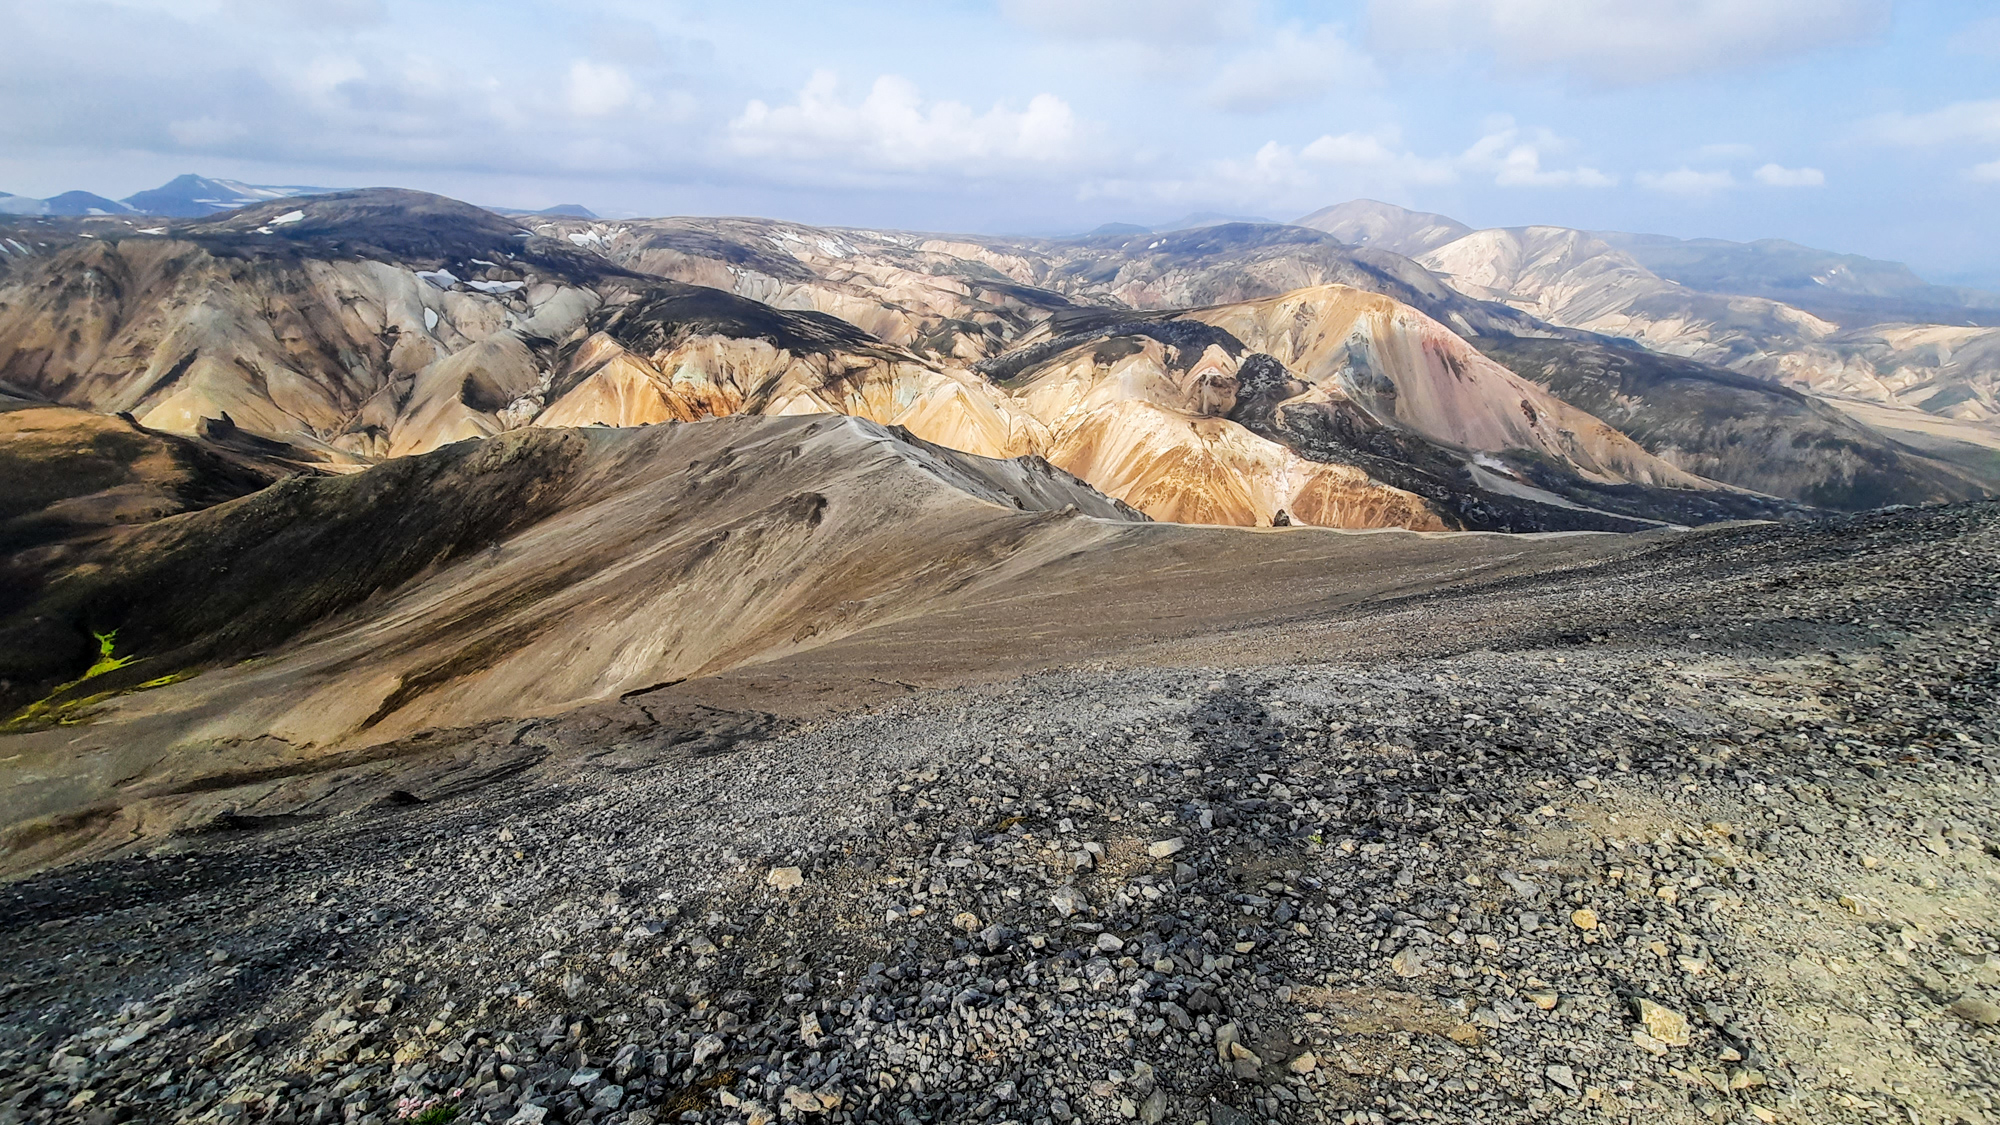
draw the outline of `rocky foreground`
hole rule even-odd
[[[327,820],[232,817],[149,854],[56,870],[0,891],[0,1121],[565,1122],[1371,1122],[2000,1122],[2000,721],[1995,621],[2000,508],[1976,506],[1691,534],[1641,556],[1303,620],[1122,662],[1050,670],[1003,684],[913,692],[873,710],[802,724],[719,715],[709,736],[647,722],[644,706],[515,725],[511,745],[567,748],[561,774],[531,771],[456,797],[407,795]]]

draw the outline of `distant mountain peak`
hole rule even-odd
[[[1470,226],[1444,215],[1417,211],[1374,200],[1359,199],[1317,210],[1296,220],[1294,224],[1327,232],[1349,244],[1394,252],[1413,258],[1473,232]]]
[[[302,186],[256,185],[233,180],[211,178],[189,173],[178,176],[158,188],[136,193],[121,202],[129,209],[145,214],[184,218],[201,217],[275,199],[328,193],[332,189]]]
[[[600,216],[582,205],[574,203],[565,203],[537,210],[492,206],[483,209],[508,217],[529,217],[574,218],[588,220],[598,220]]]

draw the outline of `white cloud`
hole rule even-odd
[[[516,56],[490,37],[433,35],[417,6],[382,7],[386,20],[416,22],[393,33],[308,22],[305,0],[274,5],[255,18],[229,6],[237,0],[135,0],[114,5],[82,0],[56,5],[0,2],[0,23],[16,37],[17,55],[0,73],[0,107],[34,107],[34,112],[0,113],[0,151],[13,154],[73,149],[173,156],[182,167],[247,175],[244,163],[313,168],[309,182],[394,182],[400,169],[537,176],[570,172],[688,174],[689,151],[707,139],[686,125],[693,109],[685,77],[658,67],[644,73],[595,61],[575,64],[559,30],[546,30],[544,50]],[[365,2],[328,8],[365,16],[375,8]]]
[[[1736,187],[1737,181],[1730,171],[1698,171],[1685,167],[1665,173],[1639,172],[1634,179],[1645,188],[1663,193],[1691,197],[1704,197]]]
[[[1079,156],[1082,128],[1067,103],[1052,94],[1038,94],[1020,112],[997,105],[980,115],[962,103],[944,100],[926,102],[912,82],[896,76],[881,76],[859,103],[841,100],[837,75],[827,70],[815,73],[792,104],[773,107],[755,99],[727,126],[733,150],[740,155],[803,162],[832,162],[875,171],[941,170],[964,173],[1005,171],[1025,165],[1061,165]]]
[[[1821,170],[1809,167],[1789,169],[1775,163],[1768,163],[1754,170],[1753,176],[1758,182],[1768,186],[1789,187],[1815,187],[1825,185],[1825,175]]]
[[[1526,133],[1505,119],[1495,122],[1495,128],[1470,146],[1457,160],[1460,165],[1469,169],[1492,174],[1497,186],[1608,187],[1617,184],[1616,178],[1586,165],[1567,169],[1543,169],[1542,164],[1545,151],[1552,155],[1567,147],[1562,140],[1544,129]]]
[[[1206,45],[1217,38],[1236,38],[1249,32],[1255,25],[1258,9],[1257,0],[1001,0],[1000,10],[1007,19],[1039,35],[1054,39],[1109,40],[1167,45]]]
[[[1865,138],[1885,143],[1922,147],[1969,143],[2000,143],[2000,99],[1954,103],[1931,111],[1914,114],[1895,112],[1878,115],[1862,122],[1861,131]]]
[[[601,117],[625,108],[635,101],[638,91],[636,84],[629,74],[615,65],[597,63],[580,59],[573,62],[568,74],[565,89],[565,100],[572,113],[585,117]]]
[[[1891,0],[1571,0],[1370,0],[1371,23],[1378,43],[1390,49],[1419,50],[1438,48],[1490,51],[1504,70],[1527,75],[1553,70],[1609,87],[1632,85],[1692,74],[1732,69],[1869,37],[1886,28]]]
[[[1269,43],[1245,51],[1225,63],[1208,83],[1202,96],[1209,105],[1231,112],[1257,112],[1313,100],[1338,86],[1372,85],[1380,78],[1372,60],[1349,45],[1335,26],[1324,26],[1307,31],[1293,28],[1281,29]]]
[[[1566,151],[1568,144],[1548,130],[1519,128],[1507,117],[1490,120],[1485,134],[1461,153],[1427,156],[1411,150],[1394,127],[1326,134],[1301,146],[1268,141],[1247,157],[1215,160],[1187,178],[1093,180],[1079,194],[1086,199],[1113,199],[1142,204],[1295,211],[1324,205],[1328,200],[1364,196],[1392,198],[1420,188],[1453,183],[1475,176],[1506,187],[1595,188],[1616,185],[1618,178],[1586,165],[1546,168],[1543,162]]]
[[[1978,165],[1969,170],[1968,177],[1974,180],[1984,182],[1993,182],[2000,183],[2000,159],[1990,162]]]
[[[1222,160],[1213,169],[1218,180],[1248,190],[1256,199],[1270,198],[1274,189],[1311,189],[1331,178],[1341,183],[1357,180],[1384,185],[1440,184],[1453,181],[1458,174],[1450,160],[1421,157],[1403,149],[1393,131],[1381,135],[1360,133],[1326,134],[1298,148],[1269,141],[1248,160]]]

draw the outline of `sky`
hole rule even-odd
[[[1285,220],[1359,196],[1447,214],[1478,227],[1543,224],[1749,240],[1768,236],[1908,263],[1932,282],[2000,287],[2000,5],[1984,0],[886,0],[865,4],[739,0],[0,0],[10,63],[0,70],[0,190],[39,197],[79,188],[118,198],[188,171],[267,184],[415,187],[487,205],[530,207],[577,201],[605,215],[751,214],[828,224],[995,233],[1068,233],[1116,220],[1154,225],[1197,211]]]

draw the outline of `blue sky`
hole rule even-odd
[[[78,187],[118,197],[189,170],[265,183],[414,186],[494,205],[580,202],[608,214],[761,214],[827,223],[977,231],[1064,232],[1115,220],[1159,222],[1196,210],[1285,218],[1360,195],[1446,213],[1478,226],[1538,223],[1745,239],[1770,236],[1908,262],[1932,280],[2000,287],[2000,5],[1959,0],[1365,0],[1315,4],[1268,0],[893,0],[873,4],[603,0],[0,0],[12,61],[0,75],[0,190],[39,196]]]

